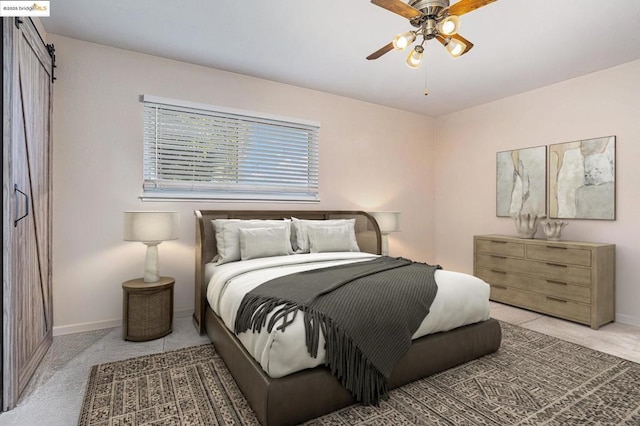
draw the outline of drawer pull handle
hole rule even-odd
[[[566,284],[568,283],[559,281],[551,280],[546,280],[548,283],[562,285],[568,285]]]
[[[491,287],[503,290],[506,290],[507,288],[508,287],[496,285],[491,285]]]
[[[504,274],[508,274],[507,273],[506,271],[491,269],[490,271],[494,273]]]
[[[547,296],[545,297],[549,300],[560,302],[563,303],[567,303],[567,301],[566,300],[553,297],[549,296]]]
[[[556,267],[567,268],[567,265],[558,264],[550,263],[546,263],[546,265]]]
[[[502,259],[506,259],[506,256],[491,255],[492,258]]]
[[[567,247],[553,246],[547,245],[546,248],[553,249],[567,250]]]
[[[506,241],[490,240],[491,243],[500,244],[507,244],[507,242]]]

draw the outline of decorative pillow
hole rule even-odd
[[[239,228],[264,228],[281,227],[286,224],[287,234],[288,238],[290,234],[290,219],[278,220],[251,220],[229,219],[216,219],[211,221],[214,227],[216,238],[216,245],[218,254],[214,260],[218,265],[234,261],[241,260]],[[289,252],[294,253],[289,244]]]
[[[309,225],[308,230],[309,244],[311,253],[331,252],[342,252],[359,251],[359,249],[353,250],[353,244],[352,240],[353,228],[348,225],[332,226],[323,226]]]
[[[291,250],[289,225],[284,226],[265,228],[239,228],[240,250],[240,254],[241,260],[246,260],[256,258],[276,256],[289,255]]]
[[[290,241],[293,252],[293,253],[297,253],[298,246],[297,243],[297,239],[294,225],[292,220],[290,223]]]
[[[355,236],[355,219],[316,220],[302,220],[292,217],[292,224],[296,237],[297,248],[296,253],[309,253],[310,251],[308,230],[309,226],[319,226],[323,227],[334,226],[344,226],[346,225],[350,227],[352,231],[351,238],[351,251],[360,251]]]

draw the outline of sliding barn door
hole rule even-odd
[[[3,112],[3,200],[5,215],[3,222],[4,243],[3,286],[3,410],[13,408],[36,368],[52,342],[51,247],[51,141],[50,132],[52,77],[51,57],[31,21],[25,18],[21,21],[4,17],[3,22],[3,79],[4,89]]]

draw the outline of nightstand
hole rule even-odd
[[[169,277],[160,277],[159,281],[150,283],[144,282],[142,278],[127,281],[122,284],[123,292],[123,339],[131,341],[147,341],[162,337],[172,332],[173,308],[173,292],[175,280]]]

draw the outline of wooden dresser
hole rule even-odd
[[[499,302],[524,308],[588,325],[595,329],[615,319],[615,245],[596,243],[534,240],[494,235],[474,236],[474,275],[482,279],[491,285],[490,299]]]

